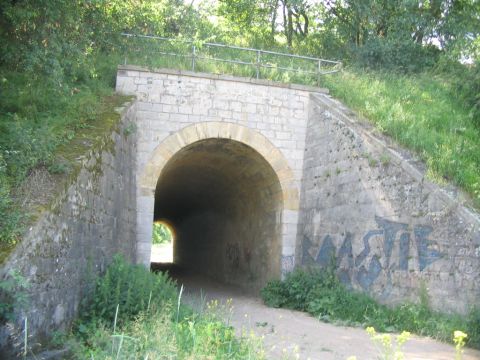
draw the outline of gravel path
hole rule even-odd
[[[177,275],[179,284],[184,284],[184,300],[197,308],[202,306],[208,301],[217,299],[224,304],[230,298],[233,306],[228,317],[229,323],[235,327],[238,332],[252,330],[258,335],[264,337],[265,349],[269,359],[291,358],[296,359],[327,360],[345,360],[350,356],[355,355],[358,360],[369,360],[376,359],[378,354],[377,350],[364,329],[338,326],[321,322],[305,313],[283,309],[277,309],[266,307],[259,298],[247,294],[233,287],[226,286],[197,276]],[[455,348],[451,345],[442,343],[428,338],[413,336],[403,347],[406,360],[455,360]],[[468,349],[464,353],[463,360],[469,360],[480,359],[480,351]]]

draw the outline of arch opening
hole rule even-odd
[[[281,185],[277,174],[263,156],[249,146],[235,140],[219,138],[210,138],[195,142],[184,147],[171,157],[161,171],[155,190],[154,221],[163,220],[175,228],[175,240],[173,244],[173,260],[174,264],[189,271],[206,275],[220,281],[237,285],[255,291],[262,287],[269,279],[278,278],[280,274],[283,199]]]
[[[173,263],[173,243],[175,239],[175,228],[168,221],[164,219],[160,219],[153,222],[152,237],[151,262],[159,264],[169,264]]]

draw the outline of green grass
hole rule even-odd
[[[46,169],[54,176],[71,174],[77,164],[77,159],[94,146],[103,135],[112,131],[120,116],[113,110],[128,98],[113,96],[113,81],[116,67],[100,67],[97,73],[91,78],[82,81],[70,82],[55,82],[48,76],[0,69],[0,78],[2,89],[0,100],[0,263],[20,240],[25,227],[31,220],[33,209],[26,209],[23,205],[22,185],[36,167]]]
[[[98,278],[81,311],[82,316],[77,322],[72,335],[55,341],[55,345],[69,348],[74,359],[234,359],[264,359],[264,354],[261,340],[250,334],[243,334],[238,338],[233,328],[224,322],[225,316],[231,309],[220,307],[217,302],[208,303],[199,313],[182,304],[181,292],[177,291],[176,284],[165,274],[153,274],[142,266],[128,264],[120,257],[116,257],[104,276]]]
[[[421,300],[419,304],[408,303],[394,307],[388,307],[380,304],[366,294],[349,290],[338,280],[332,269],[307,270],[297,270],[289,274],[284,281],[273,281],[267,284],[261,293],[264,301],[268,306],[289,308],[308,312],[323,321],[364,327],[371,326],[382,332],[392,332],[409,331],[416,334],[429,336],[444,341],[452,342],[454,331],[461,330],[468,334],[468,346],[480,348],[480,309],[475,309],[467,316],[443,314],[432,310],[428,303],[428,296],[425,291],[421,296]]]
[[[466,191],[471,197],[475,206],[480,208],[480,129],[474,125],[468,106],[461,101],[450,82],[437,75],[430,73],[411,75],[402,75],[390,73],[370,72],[350,69],[334,76],[325,77],[323,84],[331,90],[331,94],[365,117],[380,131],[390,136],[400,144],[414,151],[427,165],[427,173],[430,178],[440,183],[451,182]]]

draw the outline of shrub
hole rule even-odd
[[[328,272],[322,272],[315,270],[301,271],[303,270],[296,270],[287,274],[285,280],[283,281],[274,280],[268,283],[261,291],[261,296],[266,304],[273,307],[285,307],[303,311],[307,310],[309,296],[314,287],[318,287],[320,283],[326,286],[331,286],[332,277]]]
[[[260,339],[252,336],[236,338],[234,329],[223,322],[217,300],[207,304],[207,309],[201,315],[181,303],[181,297],[178,293],[174,283],[167,274],[151,273],[143,266],[128,264],[121,256],[116,256],[104,275],[98,278],[93,291],[84,307],[84,314],[77,324],[73,337],[67,340],[73,358],[78,359],[168,359],[244,359],[248,358],[263,359],[264,355]],[[114,320],[117,304],[119,304],[119,316],[114,324]]]
[[[261,296],[266,305],[277,308],[286,306],[288,296],[286,292],[286,286],[284,282],[278,280],[274,280],[267,283],[265,287],[261,291]]]
[[[94,290],[84,305],[83,314],[83,319],[94,322],[98,320],[102,322],[113,323],[116,311],[117,305],[119,306],[119,313],[117,321],[120,324],[138,314],[149,306],[155,304],[155,306],[160,307],[175,303],[177,296],[177,292],[175,282],[170,279],[167,274],[161,273],[155,274],[149,272],[143,265],[133,265],[129,264],[120,256],[115,256],[114,260],[107,269],[105,274],[101,277],[97,279]]]
[[[25,278],[17,271],[10,271],[4,279],[0,281],[0,324],[13,319],[15,310],[24,309],[28,304],[28,293],[27,295],[28,284]]]
[[[452,341],[451,336],[453,331],[460,329],[468,333],[467,345],[474,347],[480,347],[480,309],[475,309],[467,316],[445,314],[431,310],[428,301],[428,294],[422,294],[420,304],[407,303],[391,308],[377,302],[367,294],[354,291],[349,289],[336,277],[332,266],[326,269],[316,270],[297,270],[287,275],[284,281],[275,280],[268,283],[261,292],[262,298],[267,305],[275,307],[282,307],[305,311],[325,321],[338,321],[342,323],[365,326],[372,326],[381,331],[408,331],[423,335],[431,336],[444,341]]]
[[[418,72],[430,68],[435,65],[441,51],[432,46],[425,46],[411,41],[411,39],[395,39],[371,38],[365,45],[354,50],[354,54],[355,62],[358,66],[371,69],[387,71],[395,71],[407,73]]]
[[[462,64],[455,60],[454,60],[443,57],[436,67],[436,73],[452,84],[452,96],[460,97],[463,102],[466,109],[469,113],[470,117],[477,128],[480,128],[480,60],[469,66]]]
[[[469,335],[467,343],[471,346],[476,348],[480,348],[480,308],[473,308],[470,312],[467,318],[467,322],[466,331]]]

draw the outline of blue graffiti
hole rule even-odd
[[[335,255],[336,251],[335,245],[333,244],[331,236],[327,235],[324,239],[322,246],[315,260],[316,263],[321,266],[327,266]]]
[[[399,269],[402,270],[408,270],[408,266],[410,247],[410,234],[408,233],[402,233],[400,237],[399,252]]]
[[[356,257],[355,261],[355,265],[357,266],[365,260],[371,251],[369,243],[370,238],[371,238],[378,235],[382,235],[384,231],[380,230],[370,230],[363,238],[364,248],[360,254]]]
[[[378,228],[370,230],[362,237],[363,249],[355,258],[352,251],[353,234],[347,232],[338,250],[338,252],[331,235],[326,235],[318,252],[314,257],[310,252],[314,245],[308,237],[304,236],[302,264],[310,264],[314,263],[321,266],[327,266],[335,257],[338,265],[346,259],[350,271],[343,269],[339,275],[346,284],[354,279],[363,289],[368,290],[383,271],[387,271],[388,278],[390,278],[389,270],[398,270],[405,271],[409,270],[411,235],[407,224],[393,221],[376,216],[375,218]],[[422,271],[429,265],[441,258],[444,254],[430,247],[434,244],[428,237],[433,230],[431,226],[417,225],[412,228],[418,255],[419,270]],[[377,255],[372,256],[367,264],[371,251],[370,240],[377,236],[383,236],[383,266]],[[391,264],[392,252],[398,237],[399,251],[398,264]]]
[[[352,267],[354,262],[352,250],[352,242],[353,234],[347,232],[345,236],[344,240],[338,252],[337,257],[337,262],[339,263],[344,259],[342,258],[347,257],[348,267]]]
[[[408,228],[407,224],[395,222],[376,216],[375,220],[380,228],[384,231],[384,251],[386,258],[387,263],[386,265],[388,268],[394,243],[398,232],[403,230],[404,232]]]
[[[435,261],[443,255],[434,249],[430,249],[431,241],[428,239],[428,235],[433,231],[433,228],[429,226],[419,226],[414,229],[415,238],[417,246],[419,262],[420,271],[423,271],[427,266]]]
[[[380,275],[382,268],[381,264],[377,256],[374,256],[370,262],[368,270],[363,265],[357,274],[356,279],[362,288],[368,289],[378,277]]]

